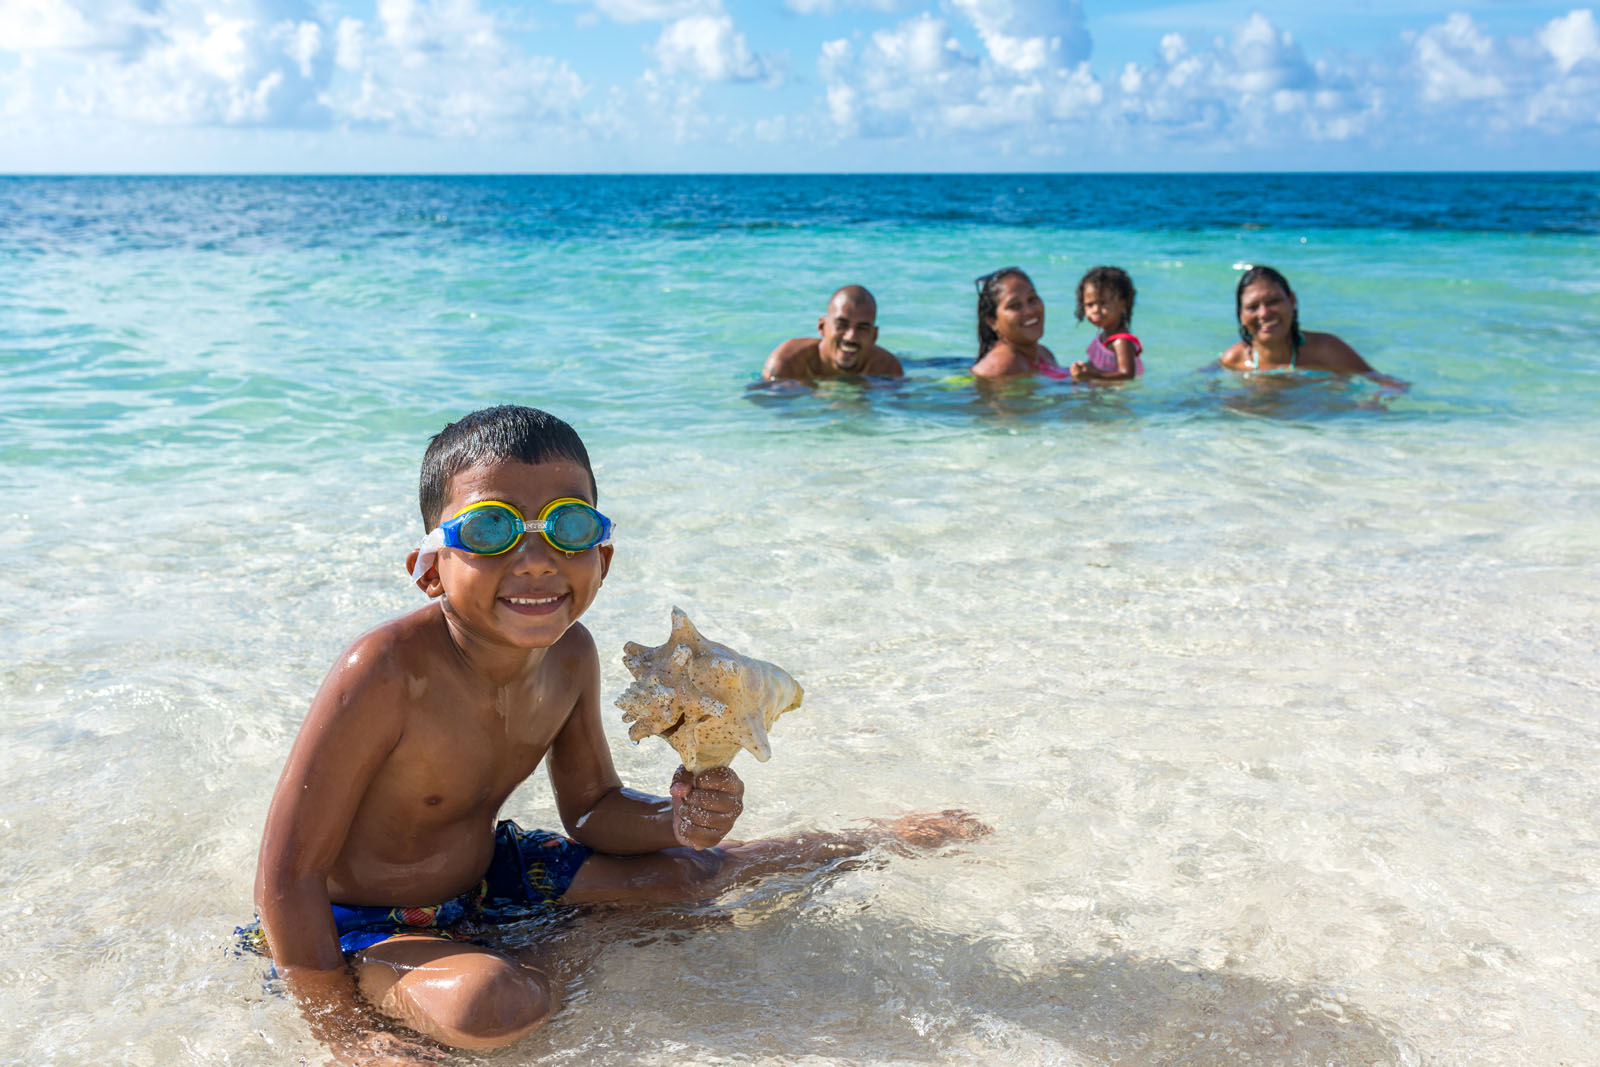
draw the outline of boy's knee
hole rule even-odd
[[[542,975],[508,959],[493,958],[493,963],[463,986],[462,996],[453,999],[448,1017],[440,1021],[449,1035],[440,1039],[462,1048],[494,1048],[515,1042],[546,1021],[550,1008],[550,991]]]
[[[414,970],[392,984],[378,1003],[379,1010],[443,1044],[466,1049],[491,1049],[511,1044],[540,1026],[550,1015],[551,992],[542,974],[502,956],[483,953],[452,962],[455,966],[439,969],[428,967]]]

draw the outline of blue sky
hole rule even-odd
[[[1457,169],[1600,169],[1600,6],[1487,1],[1357,0],[1256,4],[1239,0],[668,0],[203,0],[0,0],[0,172],[764,172]]]

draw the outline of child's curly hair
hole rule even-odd
[[[1076,320],[1082,322],[1085,316],[1084,295],[1087,286],[1092,285],[1103,295],[1108,292],[1115,293],[1125,304],[1124,326],[1131,324],[1136,292],[1130,276],[1121,268],[1110,266],[1096,266],[1088,271],[1079,281],[1076,292]]]

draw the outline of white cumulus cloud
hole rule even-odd
[[[961,52],[942,20],[922,13],[893,28],[873,32],[865,46],[859,49],[846,38],[824,43],[818,67],[825,86],[829,112],[842,133],[849,136],[890,137],[906,135],[916,129],[935,130],[944,124],[943,111],[953,102],[964,102],[976,94],[976,59]]]
[[[961,136],[979,142],[986,138],[1017,138],[1030,142],[1029,152],[1050,139],[1055,124],[1076,121],[1100,104],[1105,92],[1084,61],[1068,65],[1058,36],[1021,39],[1004,32],[1010,14],[989,12],[982,14],[990,31],[982,54],[966,51],[946,21],[925,12],[870,35],[862,45],[843,38],[825,43],[818,63],[828,114],[840,135],[875,138]]]
[[[331,23],[309,3],[296,0],[163,0],[159,4],[111,0],[0,0],[0,52],[22,57],[6,88],[11,117],[48,121],[51,114],[131,121],[164,126],[248,125],[311,128],[356,124],[438,136],[469,136],[568,118],[585,89],[580,80],[558,60],[527,55],[506,42],[493,15],[478,8],[476,0],[379,0],[373,22],[347,17]]]
[[[593,7],[598,14],[618,23],[667,22],[699,15],[713,15],[722,13],[721,0],[594,0]]]
[[[991,60],[1013,73],[1022,75],[1075,64],[1089,58],[1090,42],[1078,0],[953,0],[954,6],[969,19],[978,33]]]
[[[501,0],[77,0],[0,0],[0,151],[25,136],[61,141],[125,123],[202,131],[229,126],[473,139],[489,146],[550,135],[602,147],[727,143],[833,147],[842,141],[916,141],[919,158],[1004,167],[1020,156],[1073,161],[1085,152],[1166,166],[1247,156],[1264,168],[1316,166],[1326,145],[1344,143],[1344,158],[1381,163],[1389,149],[1404,148],[1408,164],[1446,149],[1453,160],[1542,142],[1575,159],[1600,148],[1600,24],[1593,4],[1506,30],[1460,12],[1418,21],[1402,34],[1354,51],[1329,49],[1285,15],[1252,14],[1216,37],[1153,32],[1147,59],[1096,70],[1080,0],[790,0],[766,6],[765,21],[720,0],[571,0],[561,25],[545,24]],[[787,80],[790,49],[815,49],[815,79]],[[602,45],[591,27],[601,19],[614,22]],[[781,92],[730,92],[728,85],[759,85]],[[577,71],[604,71],[592,88]]]
[[[785,7],[796,13],[806,15],[831,15],[842,11],[857,10],[892,12],[899,6],[898,0],[785,0]]]
[[[1481,100],[1505,95],[1507,87],[1501,76],[1505,62],[1495,41],[1481,31],[1469,15],[1453,12],[1444,23],[1431,26],[1415,36],[1413,43],[1414,59],[1420,76],[1423,96],[1430,101]]]
[[[1553,19],[1537,32],[1536,38],[1555,60],[1562,74],[1569,74],[1580,62],[1600,63],[1600,30],[1593,12],[1587,9],[1578,9],[1565,16]]]
[[[1178,33],[1162,36],[1155,59],[1147,64],[1127,63],[1116,81],[1115,112],[1126,133],[1176,141],[1190,147],[1231,150],[1287,149],[1289,145],[1358,139],[1369,132],[1384,113],[1385,99],[1379,71],[1361,63],[1353,68],[1331,59],[1310,61],[1291,33],[1254,13],[1225,36],[1197,45]]]
[[[689,76],[707,82],[756,81],[769,75],[768,63],[752,52],[744,34],[737,31],[730,15],[714,15],[696,15],[677,20],[664,28],[655,46],[655,52],[663,73]]]
[[[1413,55],[1410,70],[1422,114],[1435,124],[1446,124],[1460,131],[1486,131],[1507,136],[1530,129],[1554,133],[1600,130],[1600,33],[1592,9],[1578,9],[1540,25],[1528,36],[1495,38],[1466,14],[1451,14],[1445,21],[1408,36]]]

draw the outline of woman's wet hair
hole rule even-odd
[[[1120,268],[1112,266],[1096,266],[1085,273],[1078,284],[1076,292],[1076,320],[1081,322],[1085,319],[1084,294],[1087,286],[1093,285],[1102,298],[1108,293],[1116,295],[1124,304],[1125,312],[1122,325],[1126,327],[1131,324],[1136,294],[1136,290],[1129,275]]]
[[[976,279],[977,291],[977,329],[979,346],[977,360],[981,360],[999,341],[998,335],[989,321],[997,316],[999,295],[1004,281],[1012,277],[1020,277],[1031,286],[1032,282],[1028,275],[1018,267],[1006,267]]]
[[[440,522],[454,476],[475,466],[510,461],[536,464],[564,458],[578,464],[588,473],[592,502],[598,504],[597,488],[589,456],[576,431],[566,422],[542,410],[516,405],[503,405],[476,411],[448,425],[432,438],[423,456],[419,486],[419,504],[426,530],[432,531]]]
[[[1235,318],[1241,338],[1248,344],[1253,345],[1253,338],[1242,322],[1242,296],[1247,287],[1258,281],[1266,281],[1275,285],[1293,302],[1294,294],[1287,280],[1280,272],[1269,266],[1255,265],[1247,269],[1240,278],[1236,288]],[[1297,302],[1291,320],[1291,334],[1293,347],[1297,350],[1304,345],[1305,340],[1299,326]]]

